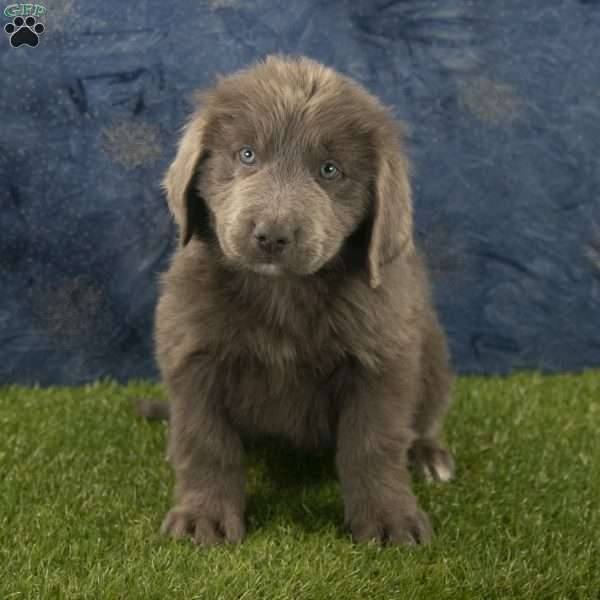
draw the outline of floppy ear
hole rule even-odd
[[[409,179],[410,166],[398,143],[383,143],[378,160],[376,177],[374,186],[373,213],[370,240],[368,250],[368,269],[370,286],[376,289],[381,283],[381,266],[393,260],[402,254],[407,254],[413,251],[413,224],[411,191]]]
[[[202,231],[208,227],[208,215],[205,203],[197,194],[195,187],[195,181],[200,163],[208,154],[202,143],[205,121],[198,113],[185,127],[183,135],[179,143],[177,153],[164,178],[162,183],[167,195],[168,206],[180,229],[180,237],[183,247],[188,243],[196,230]]]

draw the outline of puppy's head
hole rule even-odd
[[[335,262],[356,232],[365,230],[364,265],[373,288],[381,283],[380,267],[412,248],[412,212],[407,162],[402,152],[400,129],[383,106],[361,86],[334,71],[308,59],[269,58],[265,61],[219,81],[214,88],[201,95],[201,107],[186,127],[177,155],[164,180],[169,206],[180,227],[182,244],[187,244],[192,237],[215,241],[230,266],[272,276],[308,276]]]

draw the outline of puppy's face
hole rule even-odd
[[[202,166],[197,188],[214,218],[214,226],[221,249],[229,262],[268,275],[292,274],[303,275],[314,273],[338,254],[344,241],[367,217],[369,205],[369,192],[375,159],[369,134],[359,129],[354,115],[340,111],[341,97],[337,94],[315,93],[295,82],[284,83],[271,80],[272,90],[268,96],[254,81],[244,83],[241,95],[238,82],[228,83],[239,90],[219,105],[219,115],[208,122],[205,137],[208,154]]]
[[[331,70],[306,59],[298,61],[269,59],[264,63],[220,81],[215,88],[202,95],[203,108],[188,128],[166,182],[173,212],[177,186],[182,184],[173,178],[187,178],[177,167],[178,160],[189,171],[184,192],[184,244],[194,235],[215,237],[226,261],[232,266],[269,276],[308,275],[316,272],[338,257],[345,241],[364,224],[375,226],[378,218],[410,221],[410,201],[408,188],[395,190],[405,203],[403,214],[387,217],[376,207],[385,169],[382,150],[387,150],[392,162],[395,149],[398,173],[392,176],[406,181],[406,168],[398,148],[393,148],[393,124],[384,108],[362,88]],[[378,255],[375,267],[385,261]],[[385,235],[397,235],[386,230]]]

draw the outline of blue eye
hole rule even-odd
[[[341,171],[335,164],[330,161],[326,161],[321,165],[320,170],[320,174],[322,178],[329,180],[333,180],[337,178],[341,175]]]
[[[256,163],[256,157],[254,151],[248,146],[244,146],[239,152],[239,158],[242,163],[248,165],[252,165]]]

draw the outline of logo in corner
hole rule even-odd
[[[13,4],[8,6],[3,10],[6,17],[12,18],[12,22],[7,23],[4,27],[4,30],[9,36],[11,46],[15,48],[22,46],[36,47],[39,43],[40,37],[44,34],[45,28],[44,24],[38,20],[47,14],[47,9],[43,4]]]

